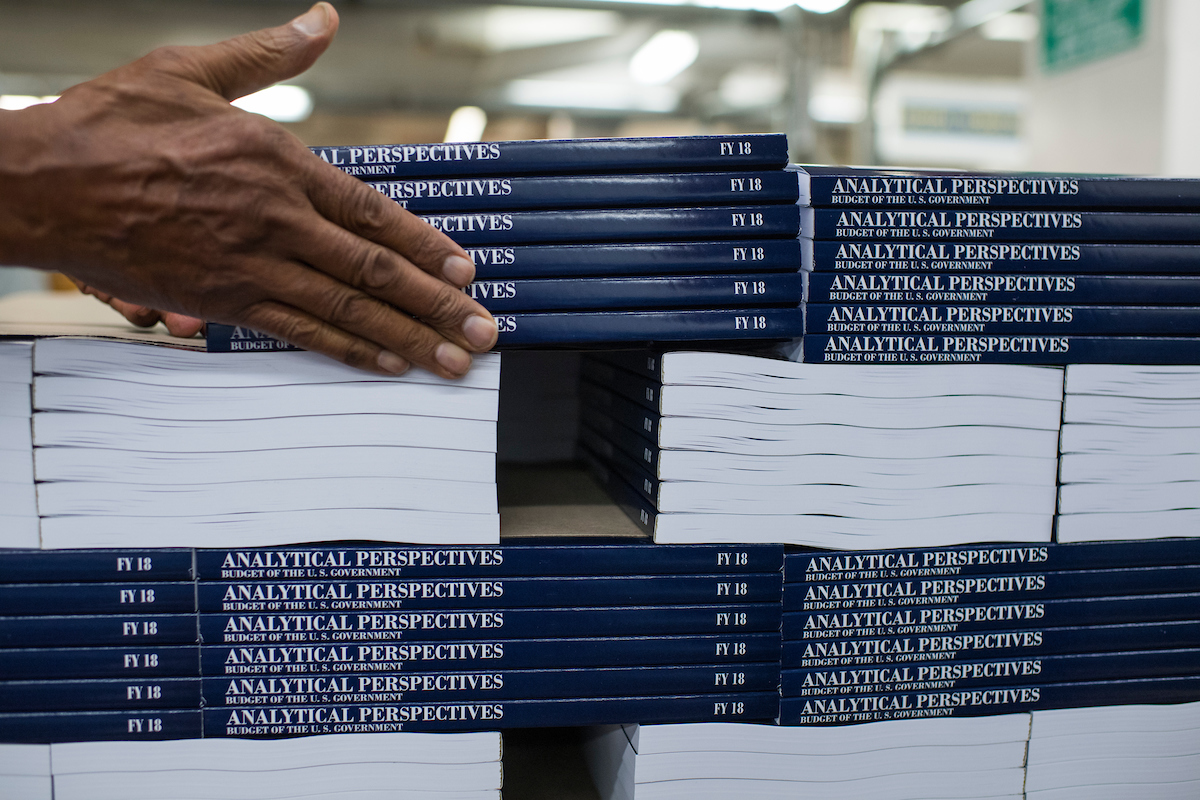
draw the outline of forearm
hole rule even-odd
[[[29,191],[37,182],[39,165],[44,147],[37,134],[43,109],[33,107],[21,111],[0,111],[0,265],[16,265],[47,269],[51,268],[45,246],[45,240],[51,227],[42,208],[44,204]]]

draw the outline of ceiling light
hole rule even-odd
[[[0,110],[20,110],[35,105],[47,103],[51,103],[58,99],[58,96],[9,95],[0,95]]]
[[[665,84],[689,67],[697,58],[699,51],[699,45],[695,36],[689,32],[680,30],[661,30],[655,34],[635,52],[629,63],[630,74],[638,83],[653,85]]]
[[[675,110],[679,102],[679,93],[669,86],[645,86],[627,83],[590,81],[526,79],[511,81],[506,88],[507,100],[516,105],[556,108],[568,108],[665,113]]]
[[[983,23],[980,27],[980,33],[984,38],[995,41],[1002,41],[1025,42],[1031,41],[1037,36],[1039,29],[1039,22],[1037,16],[1031,13],[1011,12],[993,18]]]
[[[731,108],[750,108],[774,105],[782,99],[785,91],[785,80],[778,70],[767,66],[750,64],[738,67],[726,74],[719,84],[718,93],[722,101]]]
[[[481,140],[487,124],[487,113],[482,109],[475,106],[463,106],[456,109],[450,116],[443,142],[477,142]]]
[[[537,8],[514,6],[492,6],[484,13],[483,34],[487,47],[495,52],[553,45],[596,38],[615,34],[621,29],[622,19],[620,15],[612,11],[560,8]]]
[[[233,101],[232,105],[247,111],[263,115],[279,122],[301,122],[311,115],[313,108],[312,98],[308,91],[299,86],[275,85]]]
[[[795,0],[795,5],[806,11],[819,14],[826,14],[838,10],[847,4],[848,0]]]

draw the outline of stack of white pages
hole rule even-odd
[[[51,771],[50,744],[0,744],[0,797],[13,800],[54,800]]]
[[[904,800],[1022,798],[1029,716],[1024,714],[982,718],[906,720],[820,728],[778,727],[730,723],[607,727],[590,730],[584,752],[602,800],[727,800],[731,798],[754,798],[758,800]]]
[[[32,341],[0,341],[0,547],[38,547],[38,521],[34,483],[31,430]]]
[[[394,378],[369,375],[315,354],[302,352],[214,354],[135,343],[41,338],[34,344],[33,439],[43,547],[181,547],[263,546],[305,541],[351,539],[435,543],[484,543],[498,541],[495,469],[499,355],[483,355],[464,379],[451,382],[418,369]]]
[[[500,733],[434,734],[407,733],[333,735],[273,740],[183,740],[152,742],[99,742],[49,745],[54,800],[318,800],[500,800],[502,773]]]
[[[1179,800],[1200,797],[1200,703],[1176,705],[1119,706],[1034,712],[1029,747],[1026,790],[1027,800]]]
[[[632,515],[661,542],[780,542],[844,549],[928,546],[984,541],[1049,541],[1053,522],[1063,375],[1061,368],[1012,365],[867,366],[803,364],[761,357],[709,352],[614,352],[587,359],[583,365],[581,441],[586,459],[599,464],[602,481],[619,492],[618,480],[639,496],[625,498]]]
[[[1195,536],[1200,526],[1200,366],[1070,365],[1066,371],[1058,539],[1065,542],[1095,540]]]

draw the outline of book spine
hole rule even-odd
[[[609,416],[589,407],[581,409],[581,441],[595,452],[602,455],[611,468],[614,453],[619,452],[635,462],[640,470],[652,476],[657,474],[659,449],[656,443],[627,428]]]
[[[15,583],[68,583],[129,581],[141,584],[154,581],[175,582],[192,580],[192,551],[186,549],[33,551],[5,549],[0,551],[0,584]]]
[[[611,698],[584,698],[455,703],[351,705],[280,707],[245,709],[209,709],[204,712],[205,737],[273,738],[317,734],[460,730],[614,724],[636,719],[643,723],[722,722],[773,721],[778,714],[779,696],[771,692]]]
[[[1052,275],[935,273],[838,272],[834,273],[811,273],[808,277],[808,302],[820,304],[850,302],[913,304],[984,304],[1071,305],[1088,304],[1134,306],[1157,305],[1195,305],[1200,302],[1200,276],[1127,276],[1066,274]]]
[[[1169,566],[1098,570],[1073,570],[1038,572],[1021,572],[960,577],[890,578],[883,577],[813,583],[789,584],[784,592],[784,611],[911,607],[945,605],[993,598],[1009,600],[1098,597],[1111,595],[1183,593],[1194,590],[1200,583],[1200,566],[1195,565]]]
[[[1047,364],[1106,363],[1134,364],[1200,364],[1200,338],[1131,336],[1127,337],[1035,335],[1023,336],[989,335],[839,334],[811,334],[804,336],[801,348],[801,359],[807,363],[899,363],[920,364],[945,363]]]
[[[1193,702],[1200,698],[1200,677],[1121,680],[1005,687],[966,691],[911,692],[836,698],[783,698],[780,710],[780,725],[830,725],[914,718],[986,716],[1062,708]]]
[[[493,281],[475,281],[464,289],[468,295],[492,312],[567,311],[590,311],[627,308],[631,309],[748,307],[797,306],[803,298],[803,279],[801,274],[780,272],[741,275],[685,276],[588,277]]]
[[[143,583],[139,582],[117,583],[0,584],[0,616],[32,616],[72,614],[111,615],[162,613],[187,613],[195,611],[194,583],[181,582]]]
[[[701,173],[578,175],[473,177],[370,181],[368,185],[414,213],[494,210],[525,210],[571,208],[611,208],[796,203],[800,194],[796,173],[774,170],[770,171]]]
[[[783,615],[783,637],[789,640],[809,640],[875,637],[879,636],[952,634],[1009,629],[1020,626],[1057,628],[1109,624],[1160,622],[1192,619],[1200,596],[1196,593],[1105,597],[974,604],[967,603],[925,607],[878,610],[788,612]]]
[[[32,648],[0,650],[0,680],[34,680],[54,678],[123,678],[138,681],[150,678],[198,676],[199,672],[199,646],[136,646],[112,647]]]
[[[607,668],[416,672],[375,675],[329,675],[203,679],[203,697],[205,707],[241,707],[301,705],[330,705],[343,702],[358,704],[468,700],[515,700],[549,698],[646,696],[676,693],[694,694],[734,691],[760,692],[779,691],[779,664],[775,662],[706,665]]]
[[[735,605],[667,606],[600,608],[583,607],[427,612],[340,613],[224,614],[200,614],[200,634],[207,644],[356,643],[511,638],[548,638],[720,634],[731,628],[721,621],[739,619],[738,631],[773,632],[779,631],[782,611],[779,602]]]
[[[0,714],[0,741],[8,743],[52,743],[102,741],[140,741],[202,738],[202,713],[198,710],[154,710],[150,711],[101,711]]]
[[[581,362],[580,373],[583,378],[614,393],[656,414],[660,412],[660,404],[662,384],[656,377],[635,373],[615,366],[597,357],[585,356]]]
[[[739,239],[726,241],[581,244],[485,247],[465,248],[476,267],[477,277],[482,280],[501,280],[515,278],[559,278],[567,276],[701,274],[788,271],[798,270],[801,264],[800,243],[794,239]]]
[[[581,447],[587,449],[590,455],[603,462],[605,467],[614,471],[646,500],[657,508],[660,485],[660,481],[632,456],[595,432],[586,424],[581,424],[579,431],[579,443]]]
[[[727,633],[711,636],[621,637],[508,640],[501,639],[449,642],[247,646],[206,645],[201,648],[201,674],[205,677],[236,677],[325,673],[358,674],[422,671],[570,668],[575,667],[671,665],[778,661],[781,647],[780,634],[744,632],[745,618],[732,611],[727,619],[718,621]]]
[[[201,707],[201,679],[197,677],[162,678],[145,681],[111,679],[107,680],[52,680],[0,681],[0,713],[25,712],[116,710],[196,709]]]
[[[554,312],[496,314],[499,333],[497,349],[546,345],[576,346],[658,341],[714,342],[791,339],[803,334],[803,313],[801,308],[747,308],[711,310]],[[207,352],[245,352],[297,350],[295,346],[269,336],[244,328],[207,323]]]
[[[786,137],[781,134],[740,134],[736,136],[705,136],[575,140],[549,140],[311,148],[318,157],[352,175],[365,179],[399,177],[514,174],[599,173],[642,170],[669,172],[782,168],[788,162]]]
[[[593,453],[586,446],[580,446],[577,451],[577,455],[596,481],[608,494],[612,500],[627,516],[634,524],[646,534],[653,537],[656,531],[657,508],[655,503],[638,490],[633,487],[614,470],[609,467],[603,458]]]
[[[822,551],[788,552],[784,559],[785,583],[841,581],[872,577],[929,577],[1008,573],[1019,571],[1059,571],[1079,569],[1107,569],[1200,564],[1200,538],[1185,539],[1059,544],[990,544],[865,552],[859,551],[828,552]]]
[[[989,686],[1059,683],[1119,679],[1200,675],[1200,650],[1190,649],[1104,653],[1086,653],[1055,656],[959,661],[947,664],[913,664],[844,669],[838,668],[783,670],[781,692],[784,697],[810,697],[878,694],[907,691],[971,690]]]
[[[740,239],[748,237],[795,237],[800,234],[800,213],[797,207],[790,205],[755,205],[688,208],[620,209],[491,212],[417,215],[462,246],[521,244],[677,240]]]
[[[193,644],[197,642],[197,620],[195,614],[146,615],[134,614],[113,615],[0,617],[0,647],[10,648],[59,647],[121,645],[130,643],[159,645],[170,644]]]
[[[998,211],[932,210],[866,210],[810,209],[801,235],[820,241],[954,241],[973,240],[977,241],[1125,243],[1198,243],[1200,238],[1193,214],[1173,213],[1132,213],[1085,211],[1044,211],[1017,209]]]
[[[810,172],[806,170],[808,195],[812,206],[861,207],[962,207],[1101,208],[1194,209],[1200,206],[1200,182],[1174,179],[1024,175],[946,174],[907,174],[859,169],[840,171],[836,168],[815,168]]]
[[[1128,625],[1107,625],[1073,628],[1026,628],[1003,631],[989,631],[961,634],[936,634],[858,639],[784,641],[782,662],[785,669],[915,663],[949,663],[962,660],[987,659],[1129,650],[1186,648],[1200,647],[1200,621],[1182,621]]]
[[[373,578],[489,576],[500,577],[532,576],[539,577],[701,574],[708,572],[715,574],[774,572],[783,568],[783,545],[680,545],[665,547],[640,542],[632,544],[506,545],[475,547],[370,544],[364,545],[293,546],[274,548],[196,550],[197,573],[200,581],[231,581],[278,580],[285,575],[290,579]]]
[[[200,582],[197,591],[200,612],[345,611],[429,610],[459,608],[494,608],[635,605],[726,604],[733,602],[770,602],[778,600],[782,585],[782,572],[749,574],[597,577],[515,577],[412,580],[253,582]]]
[[[982,273],[1025,274],[1164,274],[1196,274],[1200,248],[1190,245],[1136,244],[1046,243],[894,242],[806,241],[802,250],[802,268],[816,272]]]
[[[821,335],[855,333],[944,334],[1006,335],[1011,336],[1044,335],[1200,335],[1200,307],[1178,306],[996,305],[982,303],[934,305],[904,302],[887,304],[809,304],[806,309],[806,333]]]
[[[579,382],[579,396],[582,404],[618,422],[627,428],[637,431],[644,437],[653,442],[657,441],[660,420],[660,414],[611,391],[601,385],[585,379]],[[585,359],[585,370],[590,370],[590,360]],[[660,388],[656,385],[652,385],[651,390],[657,393]]]

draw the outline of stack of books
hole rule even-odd
[[[814,365],[729,353],[615,351],[586,357],[582,371],[581,449],[598,477],[636,522],[660,542],[747,541],[782,542],[840,549],[865,549],[988,541],[1050,541],[1056,497],[1057,450],[1062,400],[1061,368],[1012,365],[868,366]]]
[[[841,729],[785,728],[740,724],[633,725],[591,729],[586,739],[585,756],[602,800],[722,800],[732,798],[830,800],[921,800],[931,798],[1023,800],[1024,766],[1029,729],[1029,715],[1009,715],[986,718],[953,720],[902,720]]]
[[[31,430],[32,343],[18,341],[0,341],[0,547],[35,547],[39,545],[38,518],[34,482]]]
[[[1135,797],[1146,800],[1176,800],[1200,796],[1200,703],[1177,705],[1151,705],[1092,708],[1033,712],[1029,747],[1025,798],[1029,800],[1124,800]]]
[[[54,800],[51,770],[50,746],[44,745],[0,744],[0,783],[7,796],[21,800]]]
[[[310,353],[247,353],[223,356],[143,344],[75,339],[41,339],[34,343],[33,440],[43,547],[246,546],[343,539],[421,542],[485,543],[499,540],[495,477],[499,355],[481,355],[468,376],[453,382],[415,368],[401,377],[372,376]]]
[[[658,722],[717,720],[771,721],[778,715],[783,547],[760,545],[658,548],[650,544],[543,544],[456,548],[371,544],[235,550],[7,551],[0,558],[0,739],[10,742],[283,737],[317,734],[465,730],[614,723],[630,719]]]
[[[719,136],[527,141],[315,148],[317,156],[368,183],[465,247],[476,265],[476,279],[465,290],[497,317],[500,346],[574,346],[624,342],[783,339],[799,336],[802,330],[800,256],[799,176],[787,169],[787,141],[781,133]],[[287,348],[283,343],[244,330],[214,324],[208,333],[210,349]]]
[[[988,174],[837,167],[805,167],[802,187],[804,266],[809,278],[803,360],[818,363],[1200,363],[1200,217],[1200,180],[1030,174]]]
[[[1200,578],[1200,539],[1113,543],[973,546],[959,548],[830,553],[813,551],[789,553],[785,560],[781,725],[826,725],[913,718],[975,716],[1083,706],[1190,702],[1200,699],[1200,621],[1195,619]]]
[[[1071,365],[1067,368],[1060,476],[1061,483],[1057,535],[1058,541],[1110,540],[1194,536],[1200,523],[1200,366]]]

